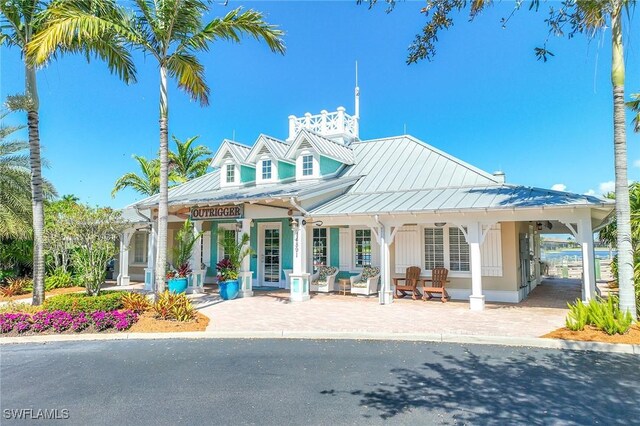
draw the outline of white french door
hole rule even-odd
[[[258,280],[260,286],[270,286],[281,287],[281,229],[280,224],[274,224],[266,223],[259,225],[260,238],[259,263],[259,275]]]

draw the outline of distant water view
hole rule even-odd
[[[570,249],[572,250],[550,251],[541,251],[541,257],[543,261],[560,261],[566,258],[569,261],[574,260],[581,259],[582,255],[580,249]],[[595,251],[595,257],[601,259],[609,259],[616,254],[615,250],[611,250],[604,248],[596,248]]]

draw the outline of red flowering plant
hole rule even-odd
[[[190,275],[192,271],[190,267],[189,260],[192,254],[193,248],[203,234],[203,232],[194,232],[194,227],[191,221],[188,218],[184,223],[182,228],[178,232],[176,236],[176,244],[173,250],[173,257],[174,265],[178,265],[169,269],[166,275],[166,279],[180,278],[184,278]]]
[[[225,257],[216,264],[216,267],[220,281],[237,280],[239,275],[239,271],[243,260],[248,256],[254,252],[249,245],[250,238],[248,234],[244,234],[237,240],[225,233],[220,233],[219,242],[224,249]]]

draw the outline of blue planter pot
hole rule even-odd
[[[170,292],[177,293],[185,293],[188,285],[188,279],[189,278],[186,277],[182,278],[173,278],[168,280],[168,288]]]
[[[238,280],[228,280],[219,282],[219,291],[220,297],[224,300],[230,300],[234,299],[238,296],[239,292],[239,284]]]

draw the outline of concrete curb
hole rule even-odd
[[[282,330],[278,331],[214,331],[192,332],[148,333],[79,334],[75,335],[50,335],[0,338],[0,345],[5,345],[27,343],[45,343],[79,341],[143,340],[190,339],[304,339],[327,340],[364,340],[425,342],[492,345],[537,348],[582,351],[589,351],[640,355],[640,345],[622,344],[613,344],[597,342],[587,342],[542,338],[477,335],[399,333],[311,331],[293,331]]]

